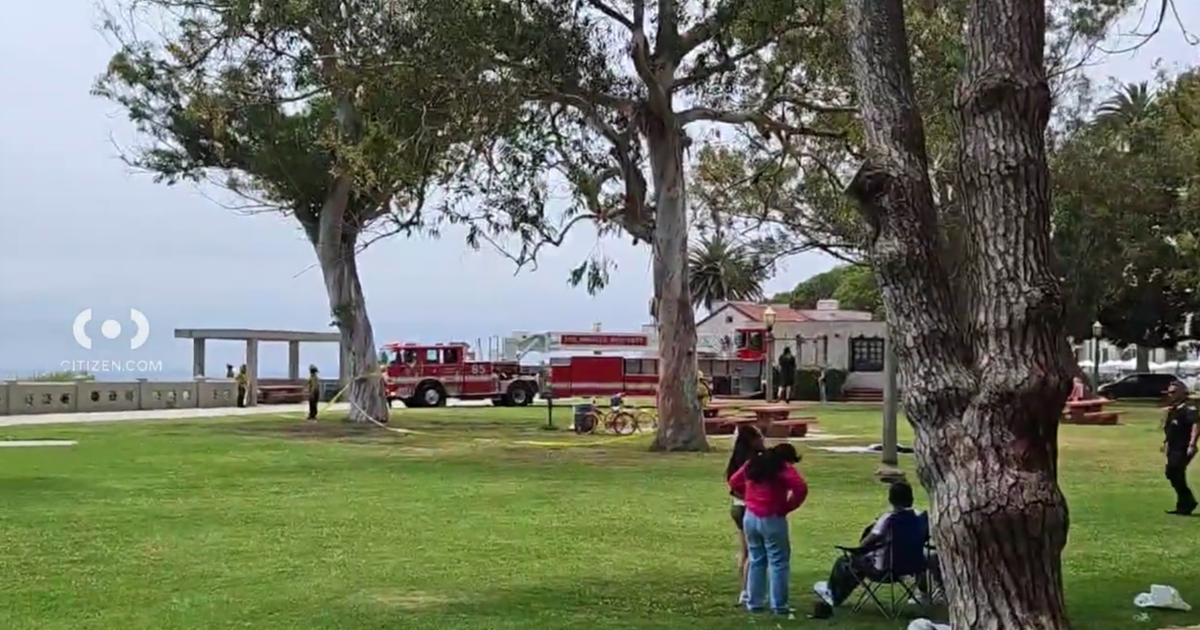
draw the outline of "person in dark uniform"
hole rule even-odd
[[[308,415],[307,420],[315,422],[317,420],[318,406],[320,399],[321,385],[318,368],[314,365],[310,365],[309,370],[309,377],[306,384],[306,392],[308,396]]]
[[[1165,475],[1176,494],[1176,507],[1168,514],[1191,515],[1197,507],[1197,500],[1188,485],[1186,477],[1187,467],[1195,456],[1197,447],[1199,413],[1196,405],[1187,400],[1188,390],[1183,383],[1176,381],[1169,386],[1167,393],[1171,404],[1164,420],[1164,441],[1162,449],[1166,457]]]
[[[796,357],[792,354],[790,347],[785,347],[782,352],[779,358],[779,380],[778,385],[777,398],[785,402],[790,402],[790,398],[795,383],[797,367]]]
[[[242,363],[235,377],[237,388],[237,407],[242,408],[246,406],[247,389],[248,383],[247,366]]]

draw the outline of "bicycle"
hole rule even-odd
[[[646,418],[645,414],[638,408],[626,408],[624,402],[624,393],[611,396],[608,410],[597,406],[593,399],[593,410],[591,414],[591,429],[589,433],[596,433],[598,427],[618,435],[631,435],[637,432]]]
[[[637,430],[644,429],[650,431],[654,431],[657,429],[658,421],[657,411],[655,407],[631,407],[626,410],[633,416],[633,421]]]

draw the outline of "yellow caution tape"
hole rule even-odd
[[[626,440],[629,436],[623,436],[596,440],[573,442],[531,441],[533,440],[519,440],[511,442],[514,444],[547,448],[578,448],[608,444],[614,442]]]
[[[323,405],[318,411],[318,418],[329,411],[333,405],[337,404],[343,397],[355,381],[376,378],[382,378],[384,375],[382,368],[372,374],[353,378]],[[419,434],[419,432],[399,428],[391,427],[368,414],[364,413],[369,421],[379,427],[394,433],[405,434]]]

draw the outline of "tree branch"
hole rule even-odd
[[[767,111],[781,101],[767,101],[762,107],[751,110],[734,111],[722,110],[709,107],[694,107],[680,112],[677,117],[681,127],[699,121],[717,122],[733,125],[752,125],[764,136],[776,135],[783,139],[795,136],[803,136],[833,139],[845,139],[846,131],[821,129],[802,124],[788,124],[770,116]]]
[[[670,60],[674,58],[674,51],[678,44],[679,35],[678,30],[678,24],[675,18],[676,6],[676,0],[658,0],[656,43],[653,58],[661,60]]]
[[[623,15],[613,7],[600,0],[585,0],[587,5],[595,9],[609,18],[619,23],[627,29],[631,31],[635,30],[635,24],[631,19]]]
[[[821,26],[825,22],[826,10],[826,0],[819,0],[815,13],[806,13],[803,19],[788,19],[772,26],[771,31],[757,42],[747,45],[735,54],[722,54],[720,60],[712,64],[700,64],[685,75],[676,79],[671,87],[672,92],[700,84],[718,75],[735,71],[741,62],[761,52],[787,35],[801,29]],[[702,41],[696,45],[703,45]]]
[[[737,19],[747,7],[752,5],[752,0],[729,0],[720,5],[705,19],[695,25],[687,31],[679,35],[672,62],[677,64],[698,48],[715,37],[719,33],[731,22]]]

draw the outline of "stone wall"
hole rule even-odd
[[[236,382],[225,379],[214,380],[202,379],[175,382],[139,380],[135,382],[103,382],[82,380],[73,382],[35,382],[7,381],[0,384],[0,415],[9,415],[148,410],[184,408],[208,408],[231,407],[236,406]]]

